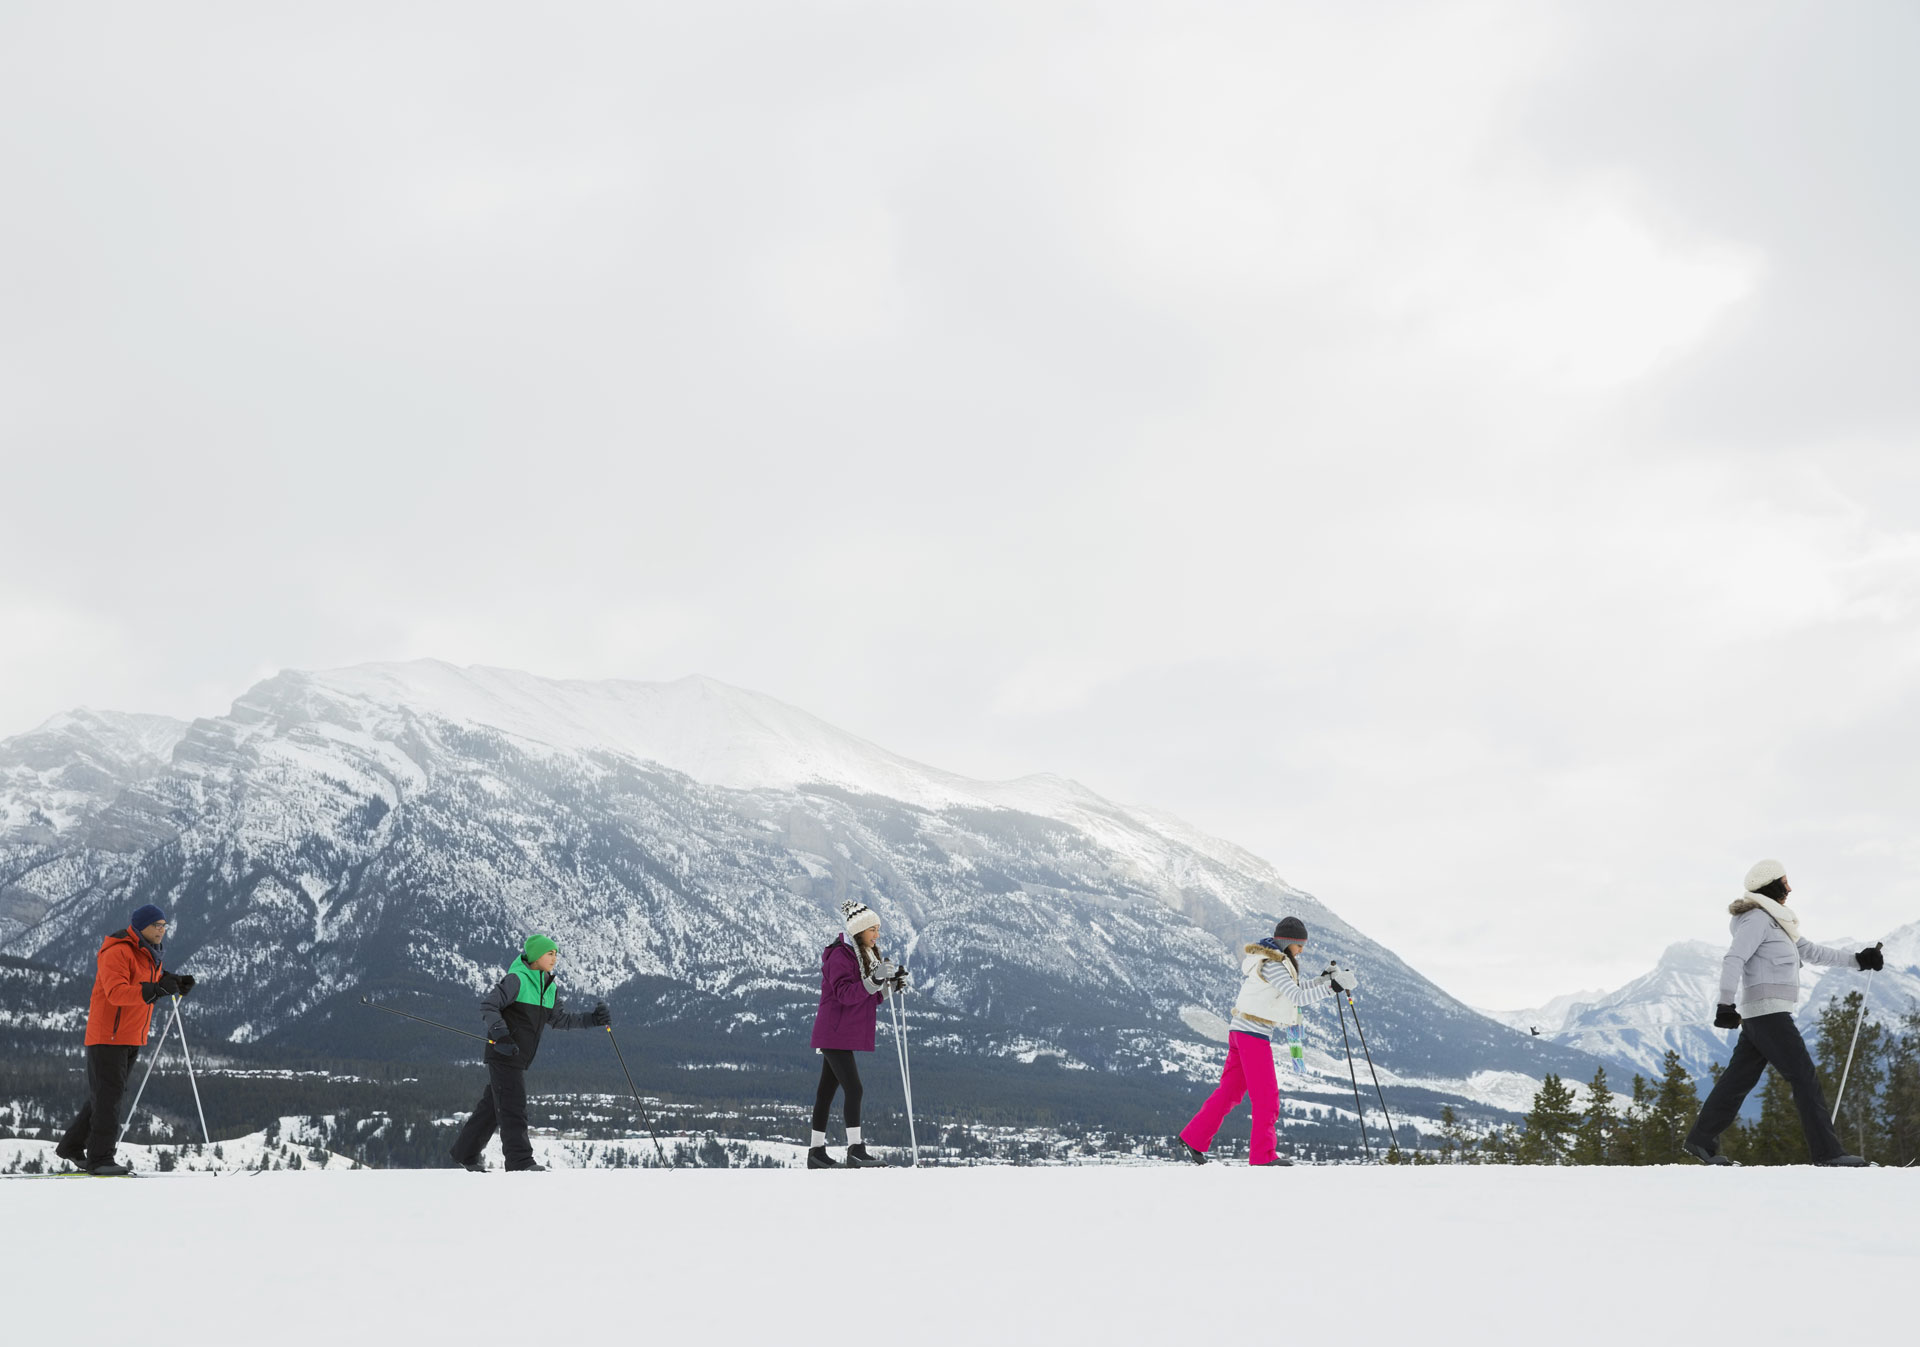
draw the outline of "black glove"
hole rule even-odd
[[[172,996],[178,996],[181,992],[181,984],[178,976],[170,972],[163,972],[154,985],[159,989],[159,995]]]
[[[157,1001],[164,994],[159,982],[144,982],[140,984],[143,1001],[150,1005]]]
[[[1884,969],[1884,957],[1879,945],[1862,950],[1855,955],[1856,963],[1861,970],[1868,970],[1876,971]]]
[[[589,1015],[589,1022],[593,1025],[599,1027],[609,1027],[613,1024],[610,1009],[606,1003],[603,1001],[598,1003]]]
[[[1742,1021],[1733,1004],[1721,1004],[1716,1007],[1714,1027],[1724,1029],[1732,1029],[1739,1028]]]
[[[178,988],[178,995],[184,997],[189,995],[197,980],[190,975],[181,974],[177,976]]]

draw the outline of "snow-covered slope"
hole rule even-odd
[[[102,820],[125,790],[163,774],[188,724],[171,718],[81,709],[54,717],[32,731],[0,742],[0,942],[45,918],[67,895],[124,879],[136,855],[166,834],[129,815],[114,823]]]
[[[57,715],[28,733],[0,741],[0,837],[16,842],[49,840],[83,823],[127,786],[160,773],[189,725],[169,717],[96,711],[84,708]]]
[[[1920,1255],[1920,1170],[1447,1167],[1295,1168],[1280,1176],[1242,1166],[873,1170],[856,1178],[788,1170],[631,1170],[476,1176],[456,1171],[276,1173],[250,1178],[0,1181],[14,1238],[8,1246],[9,1335],[24,1343],[79,1342],[72,1251],[96,1246],[106,1231],[164,1227],[165,1267],[192,1294],[157,1319],[199,1347],[468,1343],[499,1339],[550,1312],[553,1343],[841,1344],[873,1336],[928,1347],[998,1344],[1181,1344],[1308,1335],[1334,1342],[1616,1347],[1626,1335],[1658,1344],[1716,1342],[1727,1335],[1731,1302],[1695,1270],[1715,1232],[1770,1229],[1792,1212],[1794,1278],[1808,1287],[1844,1288],[1844,1312],[1793,1332],[1802,1342],[1897,1342],[1911,1331],[1911,1302],[1897,1288]],[[1288,1237],[1277,1273],[1274,1185],[1313,1231]],[[541,1258],[506,1257],[507,1234],[537,1214]],[[831,1235],[836,1219],[857,1228],[865,1212],[880,1232],[846,1247]]]

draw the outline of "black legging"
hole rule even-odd
[[[852,1050],[825,1049],[821,1051],[823,1063],[812,1119],[812,1130],[824,1132],[828,1123],[830,1108],[837,1088],[845,1094],[844,1118],[847,1128],[860,1126],[863,1090]]]

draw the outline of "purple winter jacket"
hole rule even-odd
[[[821,997],[810,1042],[810,1047],[870,1052],[875,1050],[877,1008],[883,998],[880,993],[867,993],[859,973],[858,956],[842,934],[823,951]]]

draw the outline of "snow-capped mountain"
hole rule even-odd
[[[80,709],[54,717],[32,731],[0,742],[0,939],[39,922],[66,896],[124,878],[135,857],[166,834],[102,818],[125,789],[164,773],[188,724],[171,718]]]
[[[1497,1013],[1497,1018],[1517,1028],[1538,1027],[1543,1037],[1653,1076],[1658,1073],[1667,1050],[1677,1051],[1690,1073],[1704,1080],[1709,1064],[1727,1062],[1736,1033],[1711,1026],[1726,946],[1691,940],[1669,946],[1654,969],[1614,991],[1558,998],[1539,1009]],[[1858,971],[1807,964],[1802,970],[1802,997],[1796,1017],[1810,1041],[1820,1008],[1832,997],[1857,989],[1868,992],[1870,1013],[1876,1020],[1894,1020],[1920,1002],[1920,921],[1883,937],[1886,968],[1869,983]],[[1844,949],[1858,949],[1872,942],[1843,937],[1818,941]]]
[[[159,774],[170,760],[174,748],[186,731],[188,723],[168,717],[101,712],[83,708],[55,716],[32,731],[0,742],[0,832],[19,839],[52,839],[93,816],[127,786]]]
[[[16,898],[0,929],[6,950],[79,973],[131,905],[155,900],[175,918],[168,957],[202,976],[195,1012],[233,1044],[324,1045],[337,1056],[374,1032],[356,1003],[362,990],[411,986],[467,1004],[531,928],[560,940],[567,987],[612,997],[624,1016],[742,1040],[797,1037],[811,1020],[820,948],[839,930],[838,901],[855,896],[882,914],[886,943],[914,967],[934,1049],[1154,1073],[1211,1070],[1217,1051],[1205,1030],[1232,999],[1240,944],[1296,912],[1316,931],[1313,949],[1359,965],[1372,1050],[1402,1077],[1458,1077],[1489,1070],[1590,1072],[1582,1054],[1525,1039],[1460,1004],[1250,854],[1151,811],[1122,807],[1057,776],[981,783],[909,761],[775,700],[700,677],[662,684],[570,682],[427,662],[278,675],[177,735],[165,766],[65,814],[62,826],[0,829],[0,890]],[[1316,1047],[1340,1056],[1339,1029],[1326,1014],[1312,1028]],[[91,761],[104,750],[76,739],[71,754]],[[64,770],[42,747],[35,772]]]

